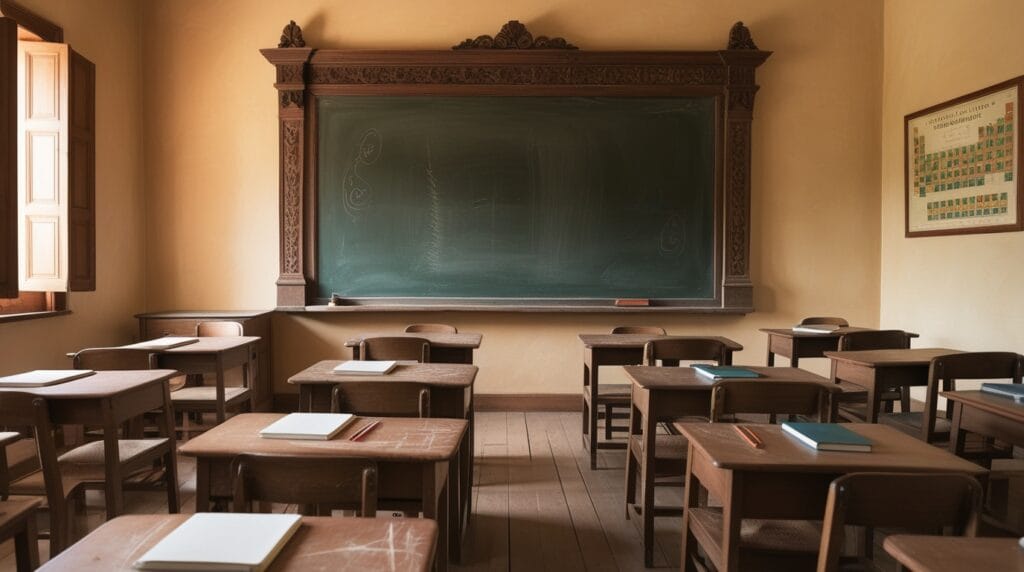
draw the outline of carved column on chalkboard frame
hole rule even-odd
[[[304,252],[305,223],[304,177],[306,66],[314,50],[306,47],[299,26],[293,21],[284,28],[278,48],[266,49],[260,51],[276,68],[276,80],[274,85],[278,92],[279,121],[280,199],[280,273],[277,282],[277,306],[282,307],[300,307],[306,304],[309,283],[308,254]]]
[[[765,60],[765,54],[757,49],[748,29],[738,21],[730,31],[727,50],[721,52],[722,61],[727,65],[725,147],[724,188],[725,228],[722,290],[723,306],[728,307],[753,307],[753,289],[750,274],[750,179],[751,135],[754,100],[758,87],[755,82],[755,68]]]

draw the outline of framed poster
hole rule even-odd
[[[1022,141],[1019,118],[1019,103],[1024,81],[1022,76],[905,116],[905,176],[906,180],[905,237],[1014,231],[1024,230],[1021,196],[1020,170]]]

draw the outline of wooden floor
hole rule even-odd
[[[624,503],[624,474],[625,454],[624,450],[601,450],[597,470],[591,470],[581,443],[580,413],[477,413],[474,513],[465,539],[463,562],[452,567],[457,571],[496,570],[622,571],[644,569],[637,518],[627,521]],[[655,567],[678,569],[680,544],[680,518],[656,518]],[[126,510],[131,513],[166,513],[165,495],[158,492],[130,492],[126,494]],[[195,463],[184,457],[179,459],[183,512],[195,511]],[[89,493],[85,515],[76,519],[78,537],[104,522],[102,494]],[[15,569],[9,542],[0,547],[0,572]],[[659,490],[658,504],[680,503],[680,489]],[[41,542],[41,559],[47,559],[47,542]],[[1015,502],[1021,500],[1016,486],[1011,491]]]

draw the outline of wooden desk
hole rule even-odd
[[[928,372],[931,360],[935,357],[963,352],[946,348],[913,348],[907,349],[869,350],[859,351],[828,351],[824,354],[833,361],[832,373],[833,381],[846,381],[865,388],[867,392],[866,422],[871,423],[877,422],[883,392],[911,386],[926,386],[928,382]]]
[[[165,350],[154,352],[159,366],[164,368],[175,369],[185,374],[216,374],[216,420],[218,424],[223,423],[226,417],[225,402],[225,372],[235,367],[243,367],[243,384],[250,389],[250,409],[255,409],[253,385],[253,349],[260,338],[252,336],[200,337],[197,342]]]
[[[329,457],[363,457],[378,461],[378,493],[382,502],[393,501],[416,502],[424,516],[438,522],[440,534],[437,564],[442,570],[447,568],[449,533],[456,520],[448,520],[448,481],[456,482],[456,457],[468,423],[460,419],[431,419],[387,418],[361,441],[351,442],[347,438],[366,424],[360,419],[330,441],[265,439],[259,437],[258,431],[281,418],[283,414],[250,413],[237,415],[181,446],[181,454],[196,458],[196,512],[210,511],[210,499],[230,499],[232,495],[231,461],[240,453],[284,454]]]
[[[914,572],[961,572],[966,571],[983,572],[1024,572],[1024,550],[1020,546],[1017,538],[973,538],[911,535],[896,534],[888,536],[884,541],[883,546],[886,551],[903,566]]]
[[[183,336],[195,336],[197,325],[202,322],[213,321],[232,321],[240,323],[243,328],[243,335],[261,338],[254,346],[255,368],[252,377],[252,388],[255,411],[270,411],[273,404],[271,334],[271,321],[272,311],[171,311],[139,314],[135,316],[139,321],[140,339],[147,340],[168,335]]]
[[[452,489],[458,493],[450,495],[451,515],[461,515],[458,520],[460,537],[467,527],[471,509],[473,466],[473,435],[474,429],[473,384],[478,371],[478,366],[463,364],[440,363],[399,365],[390,373],[383,376],[349,375],[333,373],[333,368],[343,362],[335,360],[320,361],[288,379],[288,383],[299,386],[299,411],[325,412],[330,410],[331,392],[334,386],[340,384],[361,384],[403,382],[419,383],[430,389],[431,417],[464,419],[470,424],[460,446],[458,480],[452,482]],[[360,411],[345,411],[356,414],[365,413]],[[452,543],[457,549],[459,543]]]
[[[686,513],[684,517],[682,562],[686,570],[693,570],[690,557],[697,554],[697,545],[701,544],[718,570],[729,571],[743,569],[739,539],[741,521],[745,518],[820,520],[824,514],[829,485],[835,478],[851,472],[956,472],[983,478],[988,474],[985,469],[890,427],[876,424],[842,424],[847,428],[869,439],[873,445],[872,453],[820,452],[810,448],[782,431],[779,425],[749,425],[764,442],[764,448],[756,449],[748,445],[729,424],[675,423],[675,427],[689,440],[685,491]],[[698,505],[698,491],[701,486],[722,504],[721,516],[716,516],[717,510]]]
[[[160,436],[169,438],[171,464],[164,469],[172,473],[172,482],[177,483],[176,444],[168,380],[179,373],[174,370],[98,371],[93,375],[59,384],[38,388],[12,388],[0,390],[25,392],[45,398],[53,425],[83,425],[102,427],[105,459],[105,497],[107,518],[112,518],[123,512],[123,477],[119,461],[118,432],[121,424],[154,410],[162,411],[158,423]],[[178,489],[176,485],[168,494],[170,505],[176,507],[180,506]]]
[[[36,512],[41,503],[38,499],[27,501],[0,501],[0,541],[14,538],[17,572],[29,572],[39,567],[38,538],[36,524]]]
[[[853,327],[842,327],[834,332],[818,334],[813,333],[795,332],[790,328],[761,328],[760,331],[765,332],[768,337],[766,365],[775,366],[775,355],[789,358],[791,367],[799,367],[799,359],[804,358],[810,358],[825,357],[824,352],[838,350],[838,343],[841,336],[846,333],[871,330],[869,328]],[[918,337],[914,333],[911,337]]]
[[[301,526],[269,566],[268,572],[295,572],[313,570],[404,570],[422,572],[430,569],[438,536],[437,526],[431,520],[397,518],[303,517]],[[43,571],[114,572],[134,571],[133,563],[191,515],[128,515],[105,523],[42,567]]]
[[[579,338],[584,345],[582,435],[584,449],[589,451],[591,470],[596,469],[597,452],[598,448],[620,449],[625,447],[624,443],[600,442],[597,431],[598,412],[596,408],[599,390],[599,370],[600,366],[625,365],[640,365],[643,360],[643,349],[647,342],[657,339],[707,337],[705,336],[680,336],[637,334],[580,334]],[[732,364],[732,354],[743,349],[741,344],[724,337],[712,337],[725,344],[728,349],[727,362]]]
[[[951,391],[941,394],[952,402],[953,414],[950,441],[950,450],[959,455],[963,454],[965,441],[967,433],[975,433],[985,437],[989,437],[1018,446],[1024,446],[1024,405],[1016,404],[1012,399],[996,396],[978,391]]]
[[[653,488],[655,483],[656,437],[656,424],[690,416],[709,418],[714,381],[699,375],[690,367],[625,366],[624,371],[631,382],[631,404],[627,458],[627,484],[631,476],[631,462],[635,457],[638,461],[641,504],[638,508],[643,522],[645,557],[648,561],[653,557],[653,516],[682,515],[682,509],[674,507],[655,507],[654,495],[647,492]],[[757,381],[764,384],[773,381],[803,381],[828,385],[830,380],[802,369],[787,367],[761,367],[743,366],[763,374]],[[627,504],[631,501],[627,494]]]
[[[473,364],[473,351],[481,346],[482,335],[477,333],[458,333],[420,332],[409,333],[403,332],[376,332],[374,333],[364,333],[349,339],[345,342],[345,346],[351,348],[353,353],[353,359],[360,359],[359,350],[359,345],[362,340],[373,337],[413,337],[427,339],[430,343],[430,351],[431,361],[437,363],[450,363]]]

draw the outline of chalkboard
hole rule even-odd
[[[634,298],[713,299],[715,292],[715,97],[616,97],[344,96],[317,97],[317,280],[319,296],[374,297],[574,299]]]

